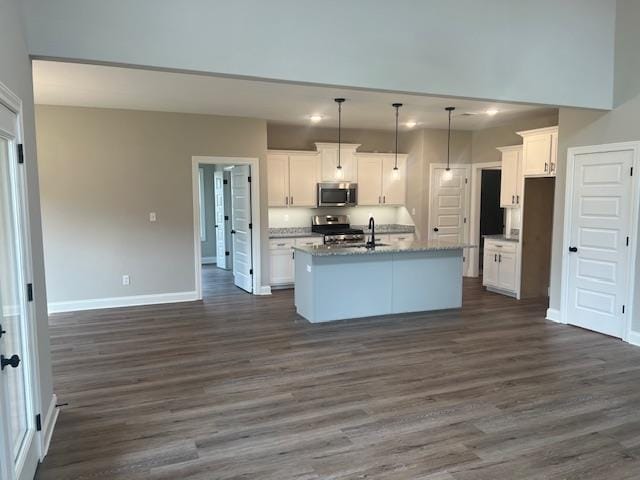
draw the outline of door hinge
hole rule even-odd
[[[225,251],[225,256],[229,256],[230,254],[230,252],[229,251]]]
[[[633,167],[630,167],[630,176],[633,176]]]
[[[463,223],[467,223],[467,219],[466,216],[463,220]]]
[[[625,311],[625,305],[622,305],[622,312],[624,315]]]
[[[41,414],[37,414],[35,418],[35,421],[36,431],[41,431],[42,429]]]
[[[23,144],[17,144],[17,160],[18,164],[23,164],[24,162],[24,151]]]
[[[465,184],[469,183],[468,182],[468,178],[465,178]]]
[[[229,220],[229,216],[227,215],[225,215],[224,218],[225,221],[228,221]]]
[[[250,269],[249,271],[250,275],[253,275],[253,269]]]
[[[33,285],[32,283],[28,283],[26,287],[27,289],[27,300],[30,302],[34,301],[33,300]]]
[[[227,179],[223,179],[223,185],[227,185],[228,184],[228,180]]]
[[[252,179],[252,178],[250,175],[248,178],[248,182],[251,183]]]
[[[248,228],[251,229],[252,229],[252,223],[249,223],[249,224]]]
[[[629,238],[627,235],[626,240],[626,246],[629,246]]]

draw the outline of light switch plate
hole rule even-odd
[[[129,275],[123,275],[122,278],[122,285],[126,286],[130,285],[130,279]]]
[[[149,221],[152,222],[156,222],[157,217],[155,212],[150,212],[149,215]]]

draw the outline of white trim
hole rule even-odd
[[[546,312],[546,319],[557,323],[565,323],[562,319],[560,310],[551,308],[548,308]]]
[[[198,170],[200,164],[250,165],[251,175],[251,207],[252,235],[253,291],[254,296],[263,290],[261,283],[261,224],[260,179],[259,158],[208,156],[192,156],[192,185],[194,232],[194,270],[197,299],[202,299],[202,271],[201,248],[199,234],[200,228],[199,199],[197,194]]]
[[[209,256],[205,257],[201,257],[201,260],[202,264],[216,264],[217,262],[217,257],[213,256]]]
[[[450,164],[449,168],[460,168],[466,170],[466,177],[468,180],[465,186],[465,217],[468,221],[464,230],[464,240],[468,242],[470,229],[470,212],[471,172],[471,168],[472,164]],[[434,169],[447,167],[447,163],[429,163],[429,174],[428,183],[429,187],[428,210],[428,230],[427,239],[431,239],[433,226],[432,221],[433,217],[432,213],[433,199],[432,178]],[[467,261],[463,276],[469,276],[469,261]],[[473,248],[468,248],[463,250],[465,256],[469,257],[469,252]]]
[[[502,164],[501,160],[492,162],[487,162],[471,164],[471,201],[469,226],[470,230],[470,243],[476,245],[478,248],[469,249],[469,260],[467,272],[469,277],[479,277],[479,257],[480,235],[480,217],[481,187],[481,171],[486,169],[497,170],[501,170]]]
[[[200,299],[196,291],[188,291],[184,292],[179,292],[160,294],[154,294],[118,297],[92,299],[62,302],[50,302],[48,305],[49,313],[57,313],[101,309],[148,305],[196,301]]]
[[[640,159],[640,141],[632,141],[590,146],[574,147],[569,148],[567,152],[566,184],[565,191],[564,223],[562,245],[561,307],[560,312],[564,323],[571,323],[567,315],[569,288],[569,259],[568,252],[571,227],[571,212],[573,208],[573,204],[575,157],[582,154],[632,150],[634,154],[632,166],[637,173]],[[637,334],[632,335],[631,326],[632,326],[635,283],[635,269],[638,243],[637,239],[638,225],[640,184],[639,186],[640,174],[632,175],[631,192],[630,230],[632,241],[630,246],[629,259],[629,277],[625,305],[627,305],[625,316],[626,325],[623,334],[622,340],[631,343],[632,338],[637,340]]]
[[[53,394],[46,414],[44,418],[43,428],[42,429],[40,459],[42,461],[48,452],[55,425],[59,415],[59,409],[56,408],[57,402],[57,396]]]
[[[257,292],[256,294],[259,295],[271,295],[272,292],[271,287],[272,286],[261,286]]]
[[[630,344],[634,345],[635,346],[640,346],[640,332],[630,331],[629,333],[628,331],[628,336],[626,341]]]

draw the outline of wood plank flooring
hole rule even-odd
[[[478,280],[465,280],[463,310],[311,325],[294,313],[292,291],[276,291],[269,297],[250,296],[232,286],[229,273],[205,268],[206,298],[204,302],[62,314],[50,317],[55,387],[60,402],[70,403],[61,412],[50,450],[38,473],[40,480],[89,479],[289,480],[346,479],[445,480],[640,479],[640,349],[614,339],[569,326],[544,321],[545,306],[536,300],[519,301],[482,291]]]

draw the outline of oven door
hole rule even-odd
[[[317,206],[355,206],[357,203],[357,185],[353,183],[320,183],[318,186],[318,199]]]

